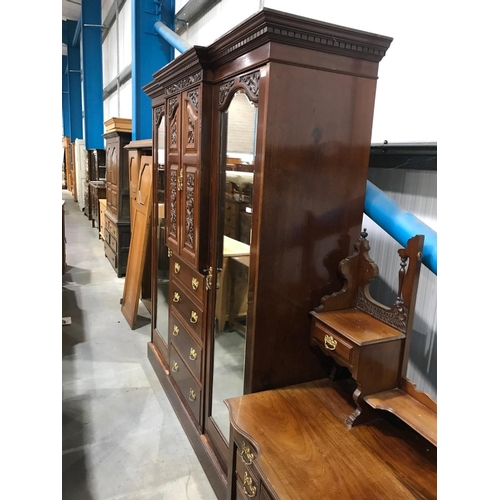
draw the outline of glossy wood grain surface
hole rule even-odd
[[[326,379],[295,386],[253,394],[227,400],[232,424],[237,432],[242,434],[254,444],[258,454],[254,464],[266,485],[276,498],[283,499],[376,499],[436,498],[437,450],[409,427],[395,419],[385,418],[372,424],[349,429],[344,426],[344,419],[353,410],[348,383],[332,383]]]
[[[434,412],[400,389],[396,389],[375,394],[365,397],[366,402],[375,409],[385,409],[392,412],[430,441],[433,445],[437,446],[437,422],[436,413]]]
[[[404,338],[404,335],[390,326],[378,320],[372,316],[358,309],[347,309],[343,310],[321,313],[312,313],[315,318],[346,337],[353,342],[359,345],[374,343],[390,339]]]

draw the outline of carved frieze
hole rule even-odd
[[[407,308],[401,303],[397,303],[390,309],[383,309],[367,299],[364,294],[362,288],[358,288],[358,295],[356,307],[365,312],[391,326],[402,333],[406,333],[407,319]]]
[[[186,175],[186,239],[186,243],[189,247],[194,248],[194,208],[195,186],[195,174],[189,171]]]
[[[201,81],[202,73],[203,72],[199,71],[185,78],[174,84],[169,86],[166,90],[166,94],[167,96],[181,91],[195,83]]]

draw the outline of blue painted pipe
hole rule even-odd
[[[364,208],[365,213],[397,241],[401,245],[406,246],[408,240],[417,234],[421,234],[425,236],[422,259],[422,263],[437,275],[437,233],[419,219],[412,214],[404,210],[390,197],[368,180],[367,184]]]
[[[191,48],[192,46],[184,40],[172,30],[160,21],[156,21],[154,25],[155,30],[160,36],[177,50],[181,53],[183,53]]]

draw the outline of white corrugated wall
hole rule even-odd
[[[424,391],[437,400],[437,370],[436,366],[437,346],[437,277],[422,264],[417,298],[410,356],[407,378],[414,382],[419,390]],[[402,169],[390,169],[371,168],[369,172],[369,180],[397,202],[400,206],[413,214],[437,232],[437,172]],[[369,254],[379,267],[380,274],[371,287],[372,295],[379,301],[389,306],[394,303],[398,285],[399,258],[396,250],[402,247],[365,214],[362,225],[367,229],[371,249]]]

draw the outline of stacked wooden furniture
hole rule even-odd
[[[154,183],[152,283],[156,283],[160,240],[167,246],[170,257],[169,327],[159,326],[165,319],[156,313],[156,289],[153,285],[152,337],[147,353],[219,499],[226,498],[231,451],[228,441],[215,420],[213,411],[216,305],[224,258],[224,219],[226,196],[226,149],[227,113],[235,93],[244,93],[250,105],[256,108],[254,175],[248,260],[248,293],[244,343],[243,392],[247,394],[322,379],[329,375],[334,362],[309,345],[310,312],[325,294],[330,294],[342,287],[337,271],[340,260],[347,255],[361,232],[378,65],[393,39],[316,21],[264,8],[208,47],[193,47],[153,75],[154,80],[143,89],[152,98]],[[262,420],[275,417],[263,413]]]
[[[99,149],[88,150],[89,172],[89,218],[92,223],[92,227],[100,227],[100,205],[99,200],[106,199],[106,185],[105,181],[106,175],[106,159],[105,150]]]
[[[106,160],[106,207],[104,227],[104,238],[105,254],[119,278],[125,276],[130,240],[130,213],[128,160],[125,147],[131,140],[131,120],[123,118],[111,118],[105,122],[105,132],[103,136],[105,140]]]

